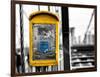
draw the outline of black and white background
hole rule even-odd
[[[10,30],[11,32],[10,27],[10,17],[11,19],[10,14],[10,0],[2,0],[0,3],[0,8],[2,11],[0,13],[0,21],[3,21],[1,22],[0,23],[1,25],[0,30],[0,34],[2,37],[0,39],[0,51],[1,49],[0,59],[1,63],[0,61],[0,76],[5,77],[9,77],[10,75],[10,64],[11,66],[10,61],[11,60],[10,57],[11,57],[10,54],[11,54],[10,49],[10,42],[11,44],[10,35]],[[55,76],[59,77],[64,76],[73,77],[77,76],[78,77],[83,77],[85,76],[92,77],[96,76],[94,77],[98,77],[100,71],[99,67],[100,63],[99,58],[99,49],[100,51],[99,47],[100,49],[99,44],[99,38],[100,40],[99,29],[100,29],[98,25],[97,32],[98,38],[97,36],[98,41],[97,43],[98,47],[97,48],[98,52],[97,56],[98,54],[97,58],[98,56],[98,64],[97,62],[98,67],[98,71],[96,72],[82,73],[78,73],[74,74],[76,73],[72,74],[73,73],[67,74],[60,74],[52,75],[53,77]],[[100,4],[99,0],[90,0],[92,1],[88,0],[82,1],[78,0],[74,0],[64,1],[66,0],[57,1],[51,0],[51,2],[66,3],[81,4],[89,4],[96,5],[98,6],[97,10],[98,8],[98,15],[97,20],[98,18],[98,23],[97,23],[99,26],[99,22],[100,18],[99,20],[100,14],[99,16],[100,12],[100,7],[99,3]],[[45,75],[41,76],[42,77],[47,77],[50,75],[47,75],[43,76]],[[46,1],[44,0],[38,0],[39,1]],[[39,76],[34,76],[37,77],[41,77]],[[34,0],[34,1],[38,1],[36,0]],[[5,19],[6,20],[6,24],[5,21]],[[6,19],[4,18],[6,17]],[[7,10],[4,10],[5,9]],[[5,17],[4,16],[5,14]]]

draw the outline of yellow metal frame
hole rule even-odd
[[[29,25],[29,33],[30,39],[29,37],[30,41],[29,39],[30,44],[29,49],[29,57],[30,65],[33,66],[44,66],[57,65],[58,63],[58,59],[59,45],[59,30],[58,21],[54,18],[52,16],[46,15],[41,15],[43,14],[39,15],[31,19],[29,23],[30,27]],[[55,38],[56,42],[56,52],[55,50],[56,54],[56,59],[54,60],[48,60],[50,59],[46,60],[34,60],[32,59],[33,53],[32,49],[33,45],[32,42],[33,44],[33,41],[32,36],[33,38],[32,34],[33,36],[32,25],[35,24],[55,24],[56,28],[56,40]],[[48,13],[47,11],[46,13]],[[36,14],[36,13],[35,12],[35,14]],[[45,21],[45,22],[44,23],[44,21]]]

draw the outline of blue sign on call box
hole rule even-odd
[[[39,51],[42,52],[47,52],[49,49],[49,45],[48,41],[40,41],[39,46]]]

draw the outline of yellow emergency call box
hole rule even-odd
[[[58,60],[59,44],[59,21],[58,17],[54,14],[50,12],[44,11],[37,11],[39,12],[32,13],[29,17],[29,44],[30,42],[29,50],[29,61],[31,66],[47,66],[56,65],[58,64]]]

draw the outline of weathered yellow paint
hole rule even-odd
[[[58,35],[59,31],[59,27],[58,24],[59,22],[55,17],[57,17],[57,16],[49,12],[42,11],[40,12],[33,13],[29,16],[31,17],[32,15],[36,15],[36,16],[32,18],[29,22],[29,40],[30,38],[29,43],[30,43],[29,50],[29,57],[30,65],[33,66],[44,66],[57,65],[58,63],[58,59],[59,45],[59,33]],[[33,37],[32,25],[34,24],[55,24],[56,26],[56,52],[55,50],[56,54],[56,60],[32,60],[32,57],[34,53],[32,51],[32,47],[34,47],[32,43],[33,42],[32,35]],[[41,14],[44,13],[45,12],[45,14]],[[54,17],[52,16],[56,16]],[[37,15],[38,14],[40,15]]]

